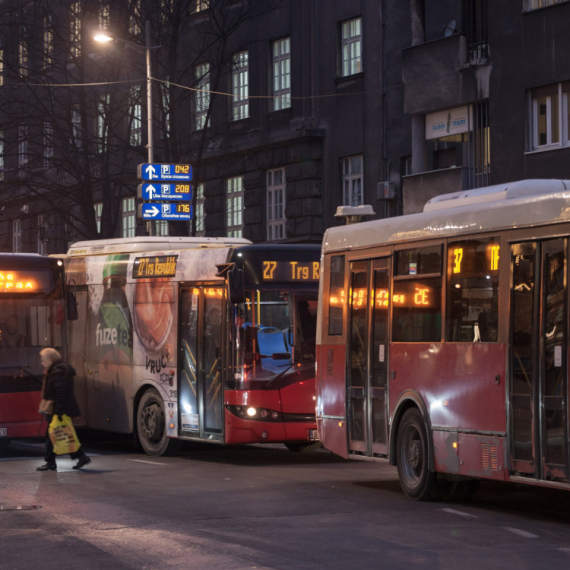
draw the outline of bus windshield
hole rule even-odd
[[[61,292],[50,295],[34,295],[28,296],[0,295],[0,392],[34,391],[41,389],[42,371],[39,354],[41,348],[50,347],[61,350],[64,315],[63,303]]]
[[[314,371],[317,305],[317,293],[271,290],[254,290],[246,293],[246,302],[236,306],[235,316],[236,344],[236,366],[234,379],[236,388],[270,388],[272,381],[289,373],[306,367]]]

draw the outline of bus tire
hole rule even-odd
[[[153,388],[149,388],[142,396],[137,409],[137,433],[139,441],[144,451],[149,455],[153,456],[172,455],[180,449],[182,441],[176,439],[168,438],[166,434],[165,408],[163,399],[157,390]]]
[[[320,441],[316,442],[305,443],[297,442],[287,442],[284,444],[288,450],[295,452],[310,452],[315,451],[322,447],[322,445]]]
[[[397,468],[401,487],[405,494],[412,499],[426,501],[434,500],[439,498],[441,490],[436,473],[429,470],[429,455],[428,432],[420,411],[416,408],[411,408],[405,412],[398,428],[396,444],[396,450]]]

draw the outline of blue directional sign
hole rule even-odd
[[[137,173],[139,179],[146,181],[187,182],[192,181],[192,166],[185,164],[152,164],[147,163],[138,165]]]
[[[192,204],[182,203],[174,203],[148,204],[146,203],[139,206],[139,217],[145,220],[187,221],[193,220],[193,211]]]
[[[145,201],[184,201],[188,202],[192,200],[192,185],[185,183],[176,183],[172,184],[168,183],[156,182],[154,183],[146,183],[138,185],[138,197]]]

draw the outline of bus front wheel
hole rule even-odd
[[[396,456],[399,479],[402,488],[405,494],[412,499],[428,501],[439,498],[440,489],[436,473],[429,470],[429,457],[428,434],[426,426],[421,414],[417,408],[412,408],[405,412],[398,429],[396,444]]]
[[[165,408],[163,399],[156,389],[150,388],[143,395],[139,403],[137,411],[137,433],[139,441],[142,447],[147,454],[153,456],[171,455],[180,449],[181,443],[179,440],[168,438],[166,434]]]

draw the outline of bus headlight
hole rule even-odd
[[[252,407],[248,407],[246,412],[249,417],[254,417],[257,413],[257,412],[256,408]]]

